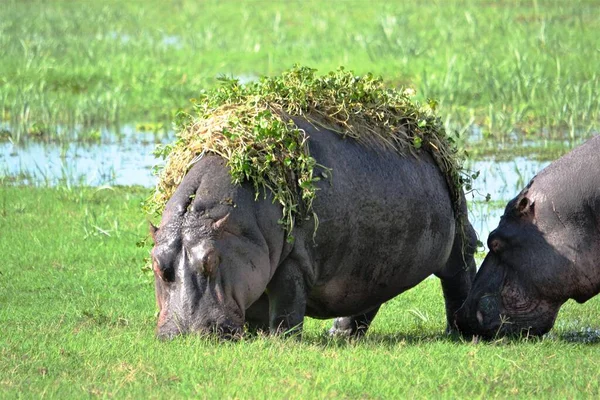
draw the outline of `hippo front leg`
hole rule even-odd
[[[466,299],[472,286],[476,271],[476,266],[474,258],[474,254],[477,240],[476,234],[469,222],[465,220],[464,231],[464,235],[459,232],[455,235],[455,239],[450,257],[443,272],[436,274],[441,280],[445,303],[447,322],[446,332],[451,333],[456,330],[455,321],[455,316],[456,312],[462,305]]]
[[[333,336],[344,336],[354,338],[359,338],[365,335],[371,323],[379,310],[380,306],[378,306],[373,309],[363,314],[350,317],[341,317],[335,319],[332,327],[329,331],[329,334]]]
[[[247,329],[250,334],[257,334],[263,332],[269,332],[269,300],[267,295],[264,294],[245,311],[245,318]]]
[[[455,315],[466,299],[472,284],[472,278],[475,273],[475,266],[471,267],[467,270],[457,272],[455,276],[449,277],[441,278],[441,282],[444,296],[446,312],[447,324],[446,333],[453,333],[456,329],[455,322]]]
[[[281,264],[267,287],[267,292],[269,300],[269,318],[270,332],[273,334],[284,334],[288,335],[301,333],[307,303],[306,287],[302,273],[300,272],[299,263],[292,259],[288,259]]]

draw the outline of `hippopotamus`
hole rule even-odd
[[[508,203],[497,228],[490,233],[487,241],[489,252],[477,274],[471,292],[456,316],[456,323],[460,331],[466,334],[490,338],[499,335],[542,335],[552,328],[561,305],[570,298],[583,303],[600,292],[600,136],[596,136],[551,164],[537,174],[519,194]]]
[[[404,154],[381,146],[361,144],[355,140],[299,119],[294,123],[306,133],[310,154],[317,162],[314,172],[321,177],[312,207],[316,217],[298,218],[291,233],[292,241],[280,223],[283,207],[274,201],[269,190],[256,190],[251,182],[233,183],[226,160],[208,152],[192,166],[166,205],[158,228],[150,227],[155,244],[151,252],[158,309],[157,336],[164,339],[187,333],[217,334],[222,337],[237,337],[246,330],[266,329],[273,334],[300,335],[305,316],[322,319],[336,318],[332,332],[353,336],[363,335],[382,304],[434,274],[441,279],[448,326],[469,292],[476,268],[473,256],[476,246],[476,235],[468,220],[464,195],[459,207],[454,207],[448,181],[429,152],[422,149]]]

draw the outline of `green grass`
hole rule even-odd
[[[99,1],[95,2],[3,0],[0,9],[0,140],[98,140],[98,126],[132,122],[149,131],[168,129],[178,108],[191,108],[190,98],[215,85],[220,74],[249,78],[277,74],[297,63],[317,68],[321,73],[342,65],[358,74],[380,74],[391,87],[411,86],[419,99],[436,98],[446,125],[464,132],[474,123],[482,130],[482,141],[470,145],[472,155],[554,154],[564,153],[565,140],[573,144],[599,129],[600,111],[600,47],[597,37],[600,26],[600,0],[584,0],[389,2],[385,1],[297,2],[135,1]],[[148,193],[141,188],[37,188],[1,186],[0,195],[0,398],[74,398],[89,397],[148,398],[275,398],[522,397],[594,398],[600,396],[600,295],[582,306],[569,301],[562,309],[552,332],[541,340],[505,340],[489,343],[473,343],[444,336],[443,301],[439,281],[431,278],[384,306],[366,338],[357,342],[330,339],[324,334],[331,322],[307,319],[303,341],[259,337],[228,344],[192,336],[165,343],[154,339],[155,308],[152,278],[144,267],[149,248],[135,245],[146,238],[147,224],[139,205]],[[503,204],[474,202],[473,211],[484,213]]]
[[[485,133],[499,143],[512,143],[524,137],[543,138],[560,136],[572,140],[598,130],[600,118],[600,76],[596,67],[600,64],[600,47],[596,36],[600,28],[600,0],[557,1],[553,0],[509,1],[470,0],[429,2],[347,1],[339,3],[310,1],[272,2],[161,1],[155,0],[122,2],[112,1],[82,2],[4,0],[0,13],[0,114],[2,135],[17,141],[26,136],[47,139],[84,139],[95,131],[91,126],[137,121],[147,126],[169,126],[176,110],[190,107],[189,99],[197,96],[202,89],[214,86],[218,75],[225,74],[246,78],[277,74],[297,63],[317,68],[322,73],[343,65],[359,74],[370,72],[382,76],[392,86],[408,85],[416,89],[421,99],[439,99],[439,111],[449,125],[462,131],[477,123]]]
[[[0,186],[0,327],[0,398],[60,398],[103,397],[134,398],[311,398],[486,397],[530,396],[569,398],[600,396],[600,297],[580,306],[569,302],[561,311],[554,331],[542,340],[501,341],[490,343],[473,343],[445,337],[443,303],[439,282],[432,278],[384,306],[366,339],[356,342],[329,339],[323,334],[331,322],[308,319],[303,341],[251,337],[235,343],[223,343],[193,336],[168,342],[154,340],[155,308],[151,276],[142,269],[149,248],[135,246],[146,236],[147,224],[138,208],[147,190],[132,188],[97,189],[83,188],[41,189]]]

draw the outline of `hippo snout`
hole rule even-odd
[[[480,297],[477,302],[467,300],[463,306],[455,313],[455,324],[458,329],[463,335],[468,336],[477,335],[486,338],[491,338],[495,336],[500,328],[501,324],[499,299],[497,295],[489,294]]]
[[[243,334],[243,328],[239,326],[229,323],[224,323],[226,324],[221,324],[214,326],[208,330],[199,331],[202,333],[207,333],[215,335],[221,339],[228,340],[237,340],[241,338]]]
[[[181,334],[182,333],[171,329],[170,330],[166,330],[162,329],[164,330],[157,330],[156,333],[156,338],[162,341],[169,341],[173,339],[177,336]]]
[[[182,324],[168,323],[163,324],[157,328],[156,335],[159,340],[170,340],[181,335],[194,334],[210,336],[215,336],[227,340],[233,340],[241,338],[243,331],[243,327],[230,321],[221,321],[217,322],[213,321],[205,321],[205,322],[193,324],[192,326],[183,326]]]
[[[186,333],[186,330],[180,325],[175,324],[170,321],[159,323],[156,329],[156,336],[159,340],[166,341],[174,339],[175,337]]]

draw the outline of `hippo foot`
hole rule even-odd
[[[361,324],[356,318],[350,317],[341,317],[334,320],[333,326],[329,329],[328,334],[333,337],[359,338],[365,335],[369,325]]]
[[[352,335],[352,330],[350,329],[338,329],[334,327],[331,327],[328,331],[329,336],[336,337],[351,337]]]
[[[463,336],[459,330],[455,327],[448,325],[443,333],[447,336],[452,339],[456,339],[455,340],[463,338]]]

